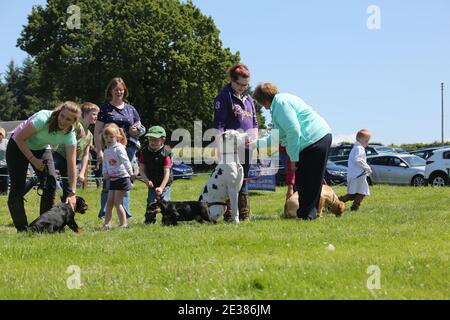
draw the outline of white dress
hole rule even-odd
[[[347,183],[347,194],[355,194],[370,195],[369,186],[367,182],[367,174],[372,172],[370,167],[366,161],[366,157],[365,148],[357,141],[354,145],[350,153],[348,162]]]

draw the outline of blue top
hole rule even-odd
[[[120,109],[114,106],[109,102],[108,102],[101,106],[98,116],[98,120],[106,124],[110,123],[114,123],[124,130],[128,140],[130,140],[129,130],[131,126],[132,126],[138,122],[140,123],[140,117],[136,109],[131,105],[125,103],[123,109]]]
[[[290,94],[284,94],[280,93],[275,96],[271,105],[271,112],[273,128],[279,130],[279,140],[280,144],[286,147],[288,154],[292,161],[297,162],[299,159],[299,153],[309,146],[315,143],[331,132],[331,129],[324,119],[300,98]],[[257,141],[257,147],[260,147],[261,142],[267,141],[267,146],[271,146],[273,133],[268,137],[264,138]]]

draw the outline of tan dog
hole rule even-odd
[[[319,218],[322,217],[322,212],[324,208],[334,214],[338,217],[342,216],[345,209],[345,203],[339,200],[332,188],[326,185],[323,185],[320,199],[319,204],[317,210]],[[297,218],[298,202],[298,193],[296,192],[287,200],[285,204],[283,218]]]

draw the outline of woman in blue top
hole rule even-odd
[[[131,105],[125,102],[128,96],[128,90],[126,85],[122,78],[113,78],[108,85],[105,93],[106,99],[109,99],[110,101],[101,106],[95,126],[94,133],[94,139],[99,163],[103,163],[103,154],[101,138],[104,126],[109,123],[114,123],[125,132],[128,143],[126,149],[130,162],[133,162],[137,149],[137,145],[139,142],[139,137],[145,133],[145,128],[141,123],[140,117],[136,109]],[[101,208],[98,216],[102,219],[105,215],[105,207],[109,188],[108,184],[104,181],[101,199]],[[128,218],[132,217],[129,207],[130,193],[128,190],[124,198],[124,207]]]
[[[6,159],[11,182],[11,188],[8,200],[8,205],[13,222],[18,231],[27,231],[28,224],[24,206],[24,194],[28,165],[31,164],[44,188],[40,204],[40,215],[53,207],[56,194],[56,176],[51,147],[55,149],[60,144],[64,144],[68,168],[69,184],[69,194],[66,201],[75,207],[76,201],[76,179],[77,175],[76,162],[76,141],[74,127],[81,117],[81,110],[75,102],[67,101],[53,110],[42,110],[32,116],[17,127],[8,143],[6,154]]]
[[[317,216],[317,206],[319,202],[325,172],[328,153],[332,140],[331,130],[325,120],[310,107],[300,98],[290,94],[279,93],[277,87],[270,83],[264,83],[257,86],[253,95],[255,100],[267,109],[271,110],[273,128],[279,132],[279,143],[285,147],[296,171],[295,178],[295,184],[299,193],[299,208],[297,212],[298,218],[305,220],[314,220]],[[267,140],[267,146],[270,146],[272,138],[273,133]],[[262,140],[256,142],[258,149],[261,144]]]

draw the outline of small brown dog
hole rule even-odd
[[[322,212],[324,208],[337,216],[335,217],[341,217],[345,209],[345,203],[339,200],[333,189],[327,185],[323,185],[320,199],[319,204],[317,209],[318,217],[322,217]],[[285,204],[283,218],[297,218],[298,202],[298,193],[296,192],[287,200]]]

